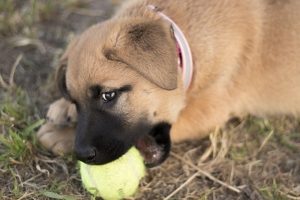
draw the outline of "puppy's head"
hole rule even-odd
[[[180,110],[184,105],[184,95],[180,72],[178,72],[178,60],[176,52],[176,46],[171,30],[170,25],[160,20],[146,21],[142,19],[125,19],[123,20],[112,20],[94,26],[89,29],[71,43],[62,58],[63,65],[59,68],[57,74],[58,84],[64,96],[76,104],[78,115],[78,120],[75,144],[75,153],[80,160],[92,164],[103,164],[116,159],[122,155],[132,146],[136,146],[142,153],[148,166],[156,166],[166,159],[170,149],[170,138],[169,134],[171,125],[176,119]]]

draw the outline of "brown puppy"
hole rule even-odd
[[[157,165],[166,158],[170,147],[169,140],[169,128],[172,142],[176,142],[188,139],[205,137],[211,129],[224,124],[231,116],[249,114],[259,115],[288,113],[298,115],[300,110],[300,1],[270,0],[213,0],[209,1],[203,0],[133,0],[124,4],[113,18],[90,28],[72,41],[62,59],[63,64],[58,70],[58,82],[66,99],[53,103],[48,112],[49,122],[41,128],[38,134],[41,143],[56,153],[64,153],[70,151],[74,140],[75,129],[69,128],[67,132],[58,126],[77,120],[77,129],[74,149],[79,159],[89,163],[105,163],[117,158],[133,145],[137,146],[143,153],[149,166]],[[180,45],[176,33],[176,24],[183,33],[191,50],[194,65],[191,85],[185,90],[186,85],[182,80],[185,71],[178,67],[178,58],[184,63],[186,49]],[[77,105],[78,119],[73,105]]]

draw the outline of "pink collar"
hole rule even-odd
[[[148,7],[152,10],[156,12],[163,18],[170,23],[173,29],[175,38],[176,38],[177,44],[176,43],[178,54],[178,66],[182,69],[184,86],[186,91],[188,89],[192,81],[193,71],[193,62],[192,55],[189,44],[184,34],[174,21],[164,14],[164,13],[157,11],[157,7],[153,5],[148,5]]]

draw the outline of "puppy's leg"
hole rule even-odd
[[[59,99],[50,105],[47,115],[47,122],[38,130],[37,137],[40,143],[47,149],[53,152],[54,154],[61,155],[69,153],[73,150],[74,141],[75,137],[75,125],[77,118],[77,114],[75,106],[70,102],[63,99]]]
[[[47,120],[51,123],[58,126],[72,126],[76,123],[77,119],[77,113],[75,105],[69,101],[68,101],[63,98],[61,98],[50,105],[47,115]]]
[[[42,126],[39,130],[37,134],[38,141],[48,150],[52,151],[54,154],[59,155],[64,155],[72,152],[74,144],[75,134],[75,129],[71,127],[60,127],[48,122]]]
[[[209,131],[210,131],[217,127],[224,125],[229,118],[230,110],[230,106],[224,98],[219,98],[215,96],[209,95],[204,95],[197,98],[190,99],[185,108],[181,112],[176,122],[172,125],[171,132],[171,138],[172,142],[179,142],[185,140],[199,138],[203,138],[209,135]]]

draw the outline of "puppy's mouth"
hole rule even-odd
[[[145,165],[150,168],[158,165],[165,161],[169,154],[171,146],[170,133],[170,131],[171,125],[167,123],[159,123],[153,127],[149,133],[138,138],[135,144],[136,148],[139,149],[140,152],[144,158]]]

